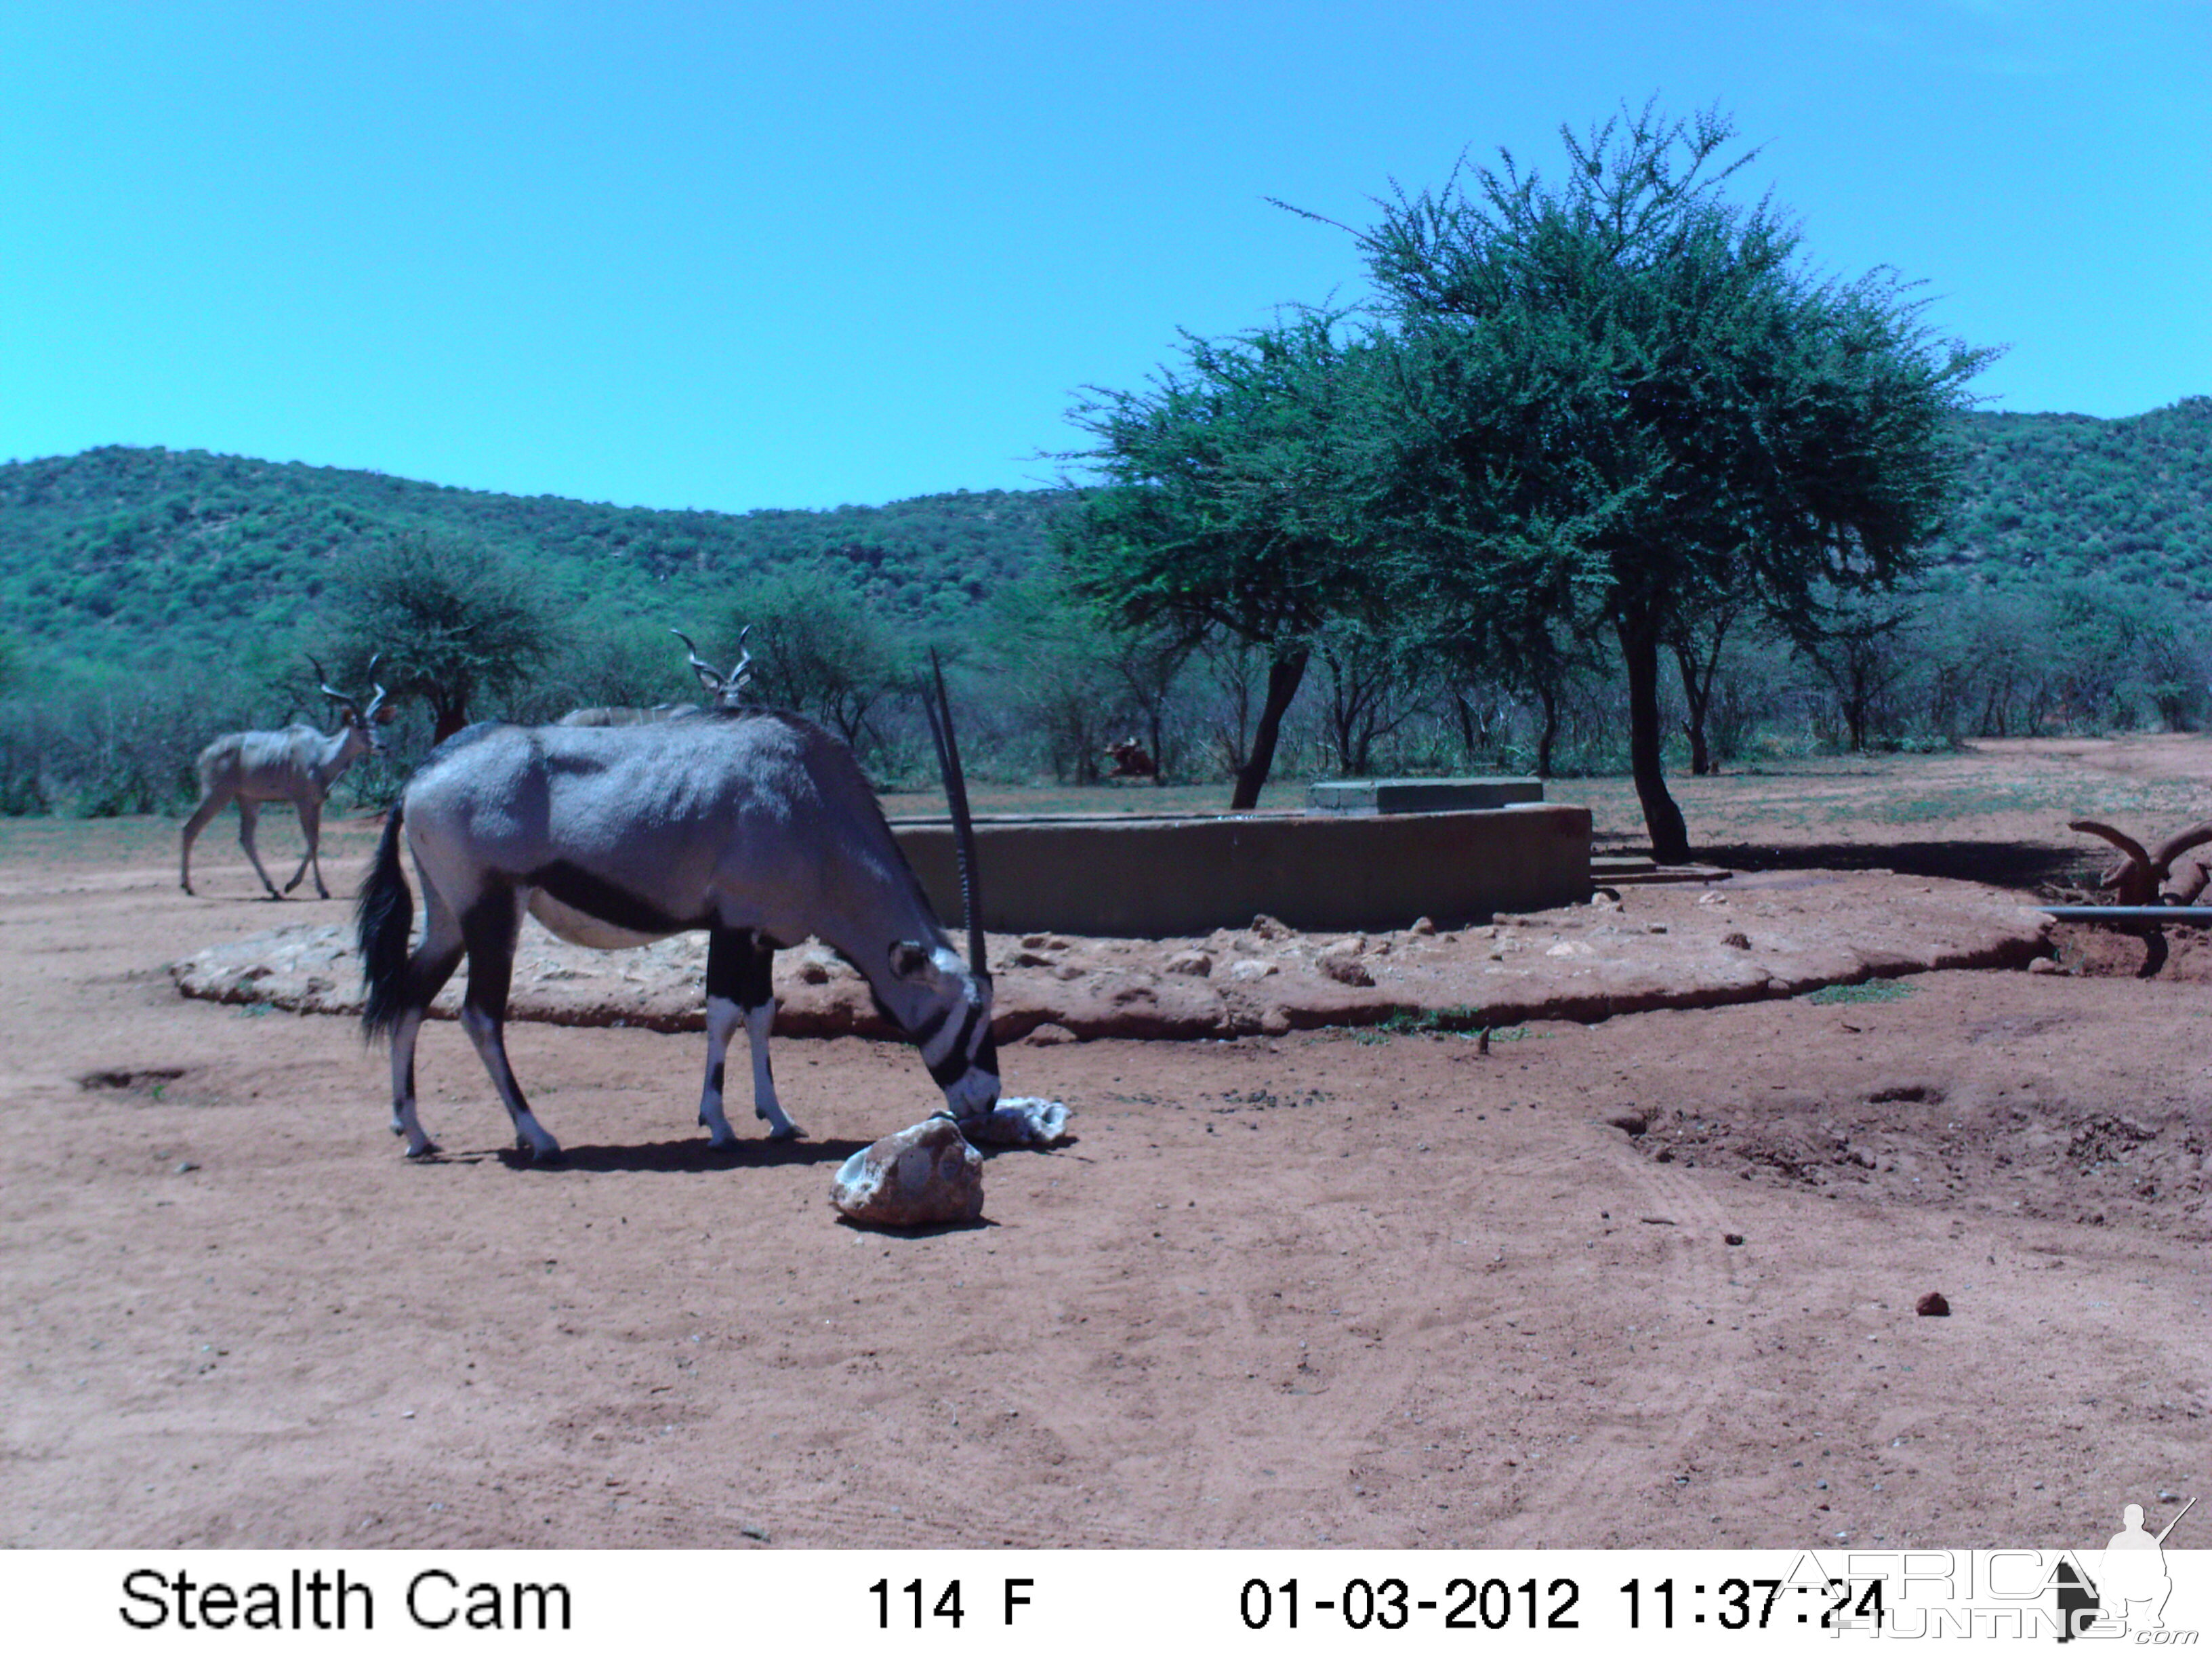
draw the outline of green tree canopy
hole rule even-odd
[[[338,672],[356,680],[364,678],[369,657],[380,656],[376,676],[392,698],[419,697],[428,704],[434,717],[433,743],[441,742],[469,723],[472,702],[520,689],[555,651],[556,631],[520,572],[479,548],[420,535],[366,549],[349,557],[342,569]]]
[[[1363,515],[1372,438],[1365,382],[1374,360],[1373,341],[1339,339],[1337,314],[1313,312],[1224,342],[1185,336],[1184,361],[1139,392],[1095,392],[1070,417],[1098,441],[1079,457],[1105,480],[1062,517],[1056,542],[1074,590],[1126,628],[1167,627],[1189,641],[1215,632],[1251,642],[1268,653],[1268,685],[1250,752],[1235,782],[1232,809],[1253,806],[1272,766],[1281,721],[1304,676],[1316,632],[1372,581]]]
[[[884,620],[880,607],[866,602],[833,573],[817,566],[784,571],[748,589],[731,613],[730,636],[748,627],[756,692],[762,700],[803,713],[835,728],[856,750],[861,747],[871,715],[882,698],[908,676],[906,640]]]
[[[1621,649],[1631,700],[1631,761],[1656,857],[1686,859],[1687,831],[1661,772],[1660,651],[1690,621],[1748,593],[1796,638],[1820,635],[1829,597],[1887,586],[1912,568],[1918,546],[1939,527],[1954,466],[1941,424],[1967,401],[1963,384],[1992,354],[1932,337],[1905,283],[1885,270],[1850,283],[1815,276],[1799,260],[1799,234],[1767,201],[1747,210],[1725,200],[1721,187],[1752,155],[1715,167],[1734,130],[1717,112],[1669,122],[1648,106],[1578,137],[1563,128],[1568,168],[1556,185],[1512,161],[1413,198],[1399,192],[1358,240],[1395,333],[1390,538],[1413,566],[1407,588],[1448,593],[1510,637],[1544,615],[1611,631]]]

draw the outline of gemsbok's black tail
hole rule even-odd
[[[413,919],[413,901],[401,863],[404,803],[395,803],[390,812],[368,876],[356,902],[356,942],[366,988],[362,1018],[365,1041],[389,1033],[402,1011],[402,993],[406,981]]]

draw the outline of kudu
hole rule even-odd
[[[690,716],[702,712],[700,705],[690,702],[665,702],[648,707],[599,706],[575,708],[561,716],[556,724],[563,726],[632,726]],[[751,630],[749,624],[739,635],[740,660],[726,678],[699,661],[695,645],[679,630],[670,630],[687,644],[696,672],[713,676],[719,707],[735,708],[739,695],[750,681],[752,659],[744,643]]]
[[[207,823],[234,799],[240,817],[240,842],[273,901],[293,890],[312,866],[319,896],[331,896],[320,872],[318,853],[321,807],[333,783],[361,754],[385,752],[380,727],[394,712],[385,707],[385,690],[373,681],[378,658],[372,657],[367,675],[374,693],[366,709],[330,684],[319,664],[311,655],[322,693],[339,708],[340,725],[329,734],[301,723],[276,731],[251,731],[220,736],[204,749],[196,762],[202,797],[183,829],[180,877],[183,890],[191,895],[190,862],[194,841]],[[258,859],[254,834],[260,805],[287,800],[295,806],[307,845],[301,865],[280,892]]]
[[[562,939],[603,949],[640,945],[678,933],[705,929],[708,1054],[697,1118],[717,1148],[735,1141],[723,1105],[726,1053],[740,1022],[750,1040],[755,1110],[776,1139],[799,1133],[778,1101],[769,1058],[774,952],[815,936],[837,951],[867,978],[884,1017],[916,1043],[956,1121],[971,1125],[991,1113],[1000,1094],[969,820],[940,678],[936,691],[946,738],[939,745],[958,833],[970,942],[967,963],[951,945],[848,745],[798,714],[739,705],[745,663],[723,676],[691,649],[690,663],[714,705],[701,716],[626,727],[477,726],[450,739],[416,774],[391,813],[357,911],[367,1034],[390,1036],[393,1128],[413,1158],[437,1151],[418,1121],[413,1054],[427,1008],[465,954],[469,972],[459,1017],[509,1115],[520,1148],[538,1161],[558,1157],[559,1145],[531,1113],[504,1052],[503,1030],[519,927],[526,911]],[[404,839],[423,886],[424,930],[410,955],[413,902],[399,860]]]

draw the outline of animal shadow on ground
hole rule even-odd
[[[737,1169],[840,1164],[868,1144],[844,1139],[744,1140],[719,1150],[700,1138],[623,1146],[566,1146],[557,1158],[541,1161],[516,1147],[501,1148],[496,1156],[513,1169],[663,1174],[703,1174]]]

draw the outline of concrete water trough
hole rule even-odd
[[[978,817],[976,828],[986,927],[994,932],[1046,931],[1105,937],[1176,938],[1247,925],[1262,913],[1304,931],[1404,928],[1424,915],[1445,927],[1484,920],[1498,911],[1537,911],[1589,898],[1591,815],[1586,808],[1536,802],[1476,811],[1095,816]],[[963,913],[950,823],[943,818],[895,821],[892,829],[942,917],[956,927]]]

